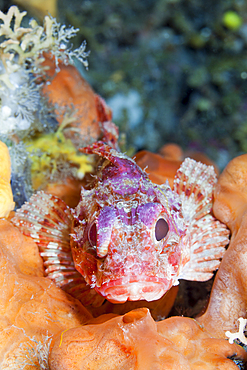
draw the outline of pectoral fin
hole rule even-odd
[[[191,248],[190,255],[190,259],[181,269],[179,279],[183,279],[197,281],[207,281],[213,276],[213,272],[219,267],[222,258],[225,252],[225,247],[229,242],[229,235],[230,233],[226,226],[216,219],[211,215],[206,215],[196,222],[192,227],[189,241]]]
[[[70,244],[70,237],[72,222],[72,213],[70,208],[59,198],[41,191],[33,195],[28,202],[24,204],[21,208],[17,210],[15,216],[11,221],[25,235],[32,237],[38,246],[42,258],[44,262],[45,275],[53,281],[59,287],[79,300],[85,305],[91,304],[97,306],[101,305],[104,300],[98,293],[87,284],[82,276],[75,268],[72,256]]]

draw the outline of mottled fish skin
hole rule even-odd
[[[63,288],[86,304],[100,305],[105,297],[113,303],[123,303],[127,301],[145,300],[149,301],[160,299],[173,285],[177,285],[179,278],[202,281],[208,280],[219,265],[229,239],[229,230],[211,215],[213,191],[216,181],[216,176],[212,167],[207,166],[190,159],[185,160],[178,171],[174,181],[174,190],[171,189],[168,183],[159,186],[151,182],[146,174],[133,160],[102,142],[98,142],[81,150],[85,153],[100,155],[102,162],[89,190],[82,189],[80,202],[73,211],[56,198],[41,192],[37,194],[17,212],[13,222],[27,235],[31,235],[42,250],[47,275]],[[55,214],[62,214],[67,213],[67,221],[60,221],[59,226],[63,231],[63,236],[57,236],[53,244],[49,241],[52,236],[52,222]],[[41,209],[36,212],[41,215],[39,219],[33,220],[32,209],[34,204]],[[71,250],[66,243],[64,234],[69,235]]]

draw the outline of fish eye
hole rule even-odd
[[[88,239],[91,246],[95,248],[97,244],[97,228],[96,221],[94,221],[90,226],[88,232]]]
[[[166,237],[167,234],[169,230],[169,227],[167,221],[163,218],[159,218],[156,223],[155,228],[155,237],[156,241],[159,241]]]

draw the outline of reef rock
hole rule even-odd
[[[215,199],[213,211],[217,218],[228,226],[232,233],[230,244],[224,256],[216,276],[210,298],[209,304],[205,314],[198,319],[200,323],[204,325],[209,332],[218,337],[226,338],[225,334],[226,330],[237,331],[238,325],[238,319],[241,317],[246,318],[247,302],[247,181],[247,153],[234,159],[229,163],[219,178],[215,191]]]
[[[159,151],[160,155],[161,155],[165,158],[171,160],[175,160],[182,161],[184,158],[184,154],[183,149],[177,144],[173,143],[169,143],[162,146]]]
[[[174,143],[168,143],[161,147],[159,151],[160,155],[163,157],[167,160],[178,161],[182,161],[186,158],[188,157],[193,159],[199,162],[203,163],[207,165],[212,165],[217,175],[219,175],[219,170],[215,162],[210,159],[207,155],[201,152],[191,149],[193,150],[187,150],[183,151],[183,149],[178,145]]]
[[[63,129],[64,136],[72,141],[73,145],[78,149],[95,141],[101,139],[113,147],[117,149],[118,133],[118,129],[112,121],[112,112],[103,99],[97,94],[93,90],[87,81],[81,75],[75,66],[71,65],[66,65],[60,62],[58,67],[56,67],[54,57],[48,53],[44,53],[44,61],[42,64],[48,78],[44,83],[42,89],[42,95],[48,100],[50,105],[54,110],[55,116],[60,125]],[[69,176],[57,181],[52,181],[44,186],[39,188],[59,197],[65,201],[69,206],[74,207],[79,203],[81,186],[86,184],[82,181]]]
[[[150,152],[146,150],[143,150],[137,153],[134,157],[135,160],[138,165],[147,172],[151,181],[158,184],[161,184],[168,180],[170,186],[173,187],[173,182],[176,172],[185,158],[189,157],[207,165],[212,165],[217,175],[219,174],[218,168],[214,162],[210,160],[207,156],[202,153],[194,151],[183,151],[181,147],[176,144],[171,143],[163,146],[160,150],[160,154]]]
[[[43,95],[48,98],[51,105],[55,107],[55,112],[56,118],[60,124],[63,122],[65,114],[69,114],[69,116],[74,118],[70,124],[75,129],[68,131],[72,141],[75,141],[77,136],[81,136],[88,142],[93,139],[96,140],[100,135],[100,131],[98,107],[98,101],[92,88],[73,65],[66,65],[62,63],[59,63],[59,69],[57,72],[56,69],[54,58],[45,53],[45,60],[42,65],[47,68],[47,75],[50,77],[48,83],[45,83],[42,90]]]
[[[53,335],[65,329],[80,325],[92,317],[85,308],[76,300],[67,295],[52,282],[43,276],[43,262],[39,255],[38,248],[31,238],[23,236],[12,224],[5,220],[0,220],[0,330],[0,366],[1,370],[9,369],[16,370],[24,369],[31,370],[35,367],[45,369],[51,339]]]
[[[59,334],[52,343],[49,359],[50,370],[79,370],[84,369],[99,370],[139,370],[174,370],[219,369],[237,370],[238,368],[231,358],[236,358],[240,361],[246,361],[247,356],[244,350],[236,344],[229,344],[226,340],[212,338],[195,320],[189,318],[175,317],[156,323],[152,318],[147,308],[141,308],[130,312],[122,316],[106,315],[106,322],[102,316],[101,319],[84,326],[70,329]]]
[[[157,184],[163,184],[167,179],[170,185],[173,189],[173,184],[176,173],[182,162],[181,160],[167,159],[158,154],[144,150],[137,153],[134,157],[137,164],[143,169],[145,169],[145,171],[148,175],[151,181]]]

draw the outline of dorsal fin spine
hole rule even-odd
[[[187,222],[192,222],[193,220],[197,220],[204,216],[210,212],[212,208],[213,190],[216,182],[216,175],[213,166],[208,166],[189,158],[186,158],[178,170],[174,180],[174,190],[180,197],[182,204],[184,216]]]

